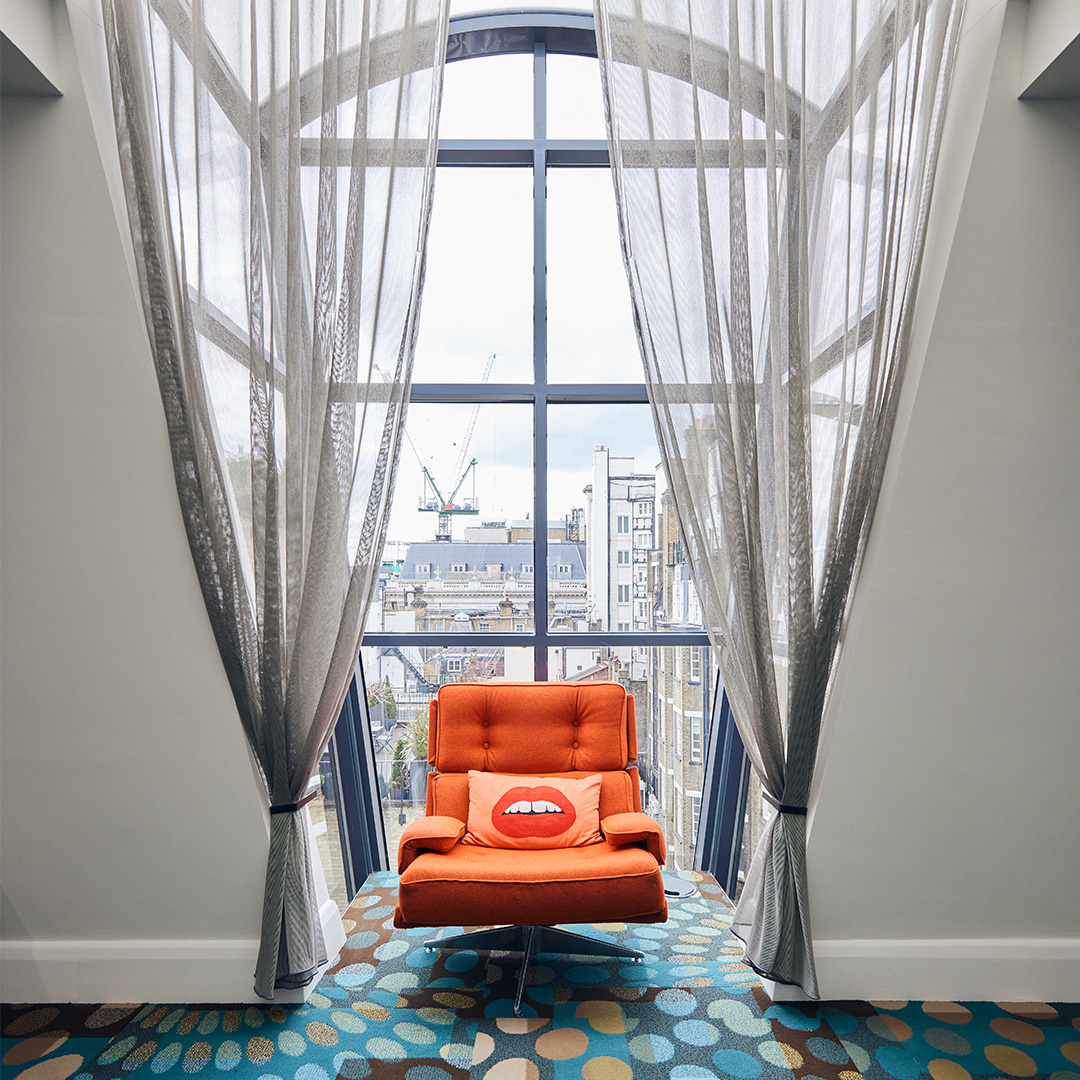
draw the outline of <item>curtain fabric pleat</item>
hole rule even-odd
[[[766,977],[817,994],[806,880],[806,817],[820,726],[882,478],[909,341],[943,117],[963,0],[596,0],[598,42],[625,265],[659,443],[693,577],[738,729],[774,812],[753,859],[733,920],[749,964]]]
[[[272,823],[255,990],[266,999],[278,988],[305,985],[326,959],[313,883],[305,815],[298,808],[337,718],[355,665],[366,610],[376,584],[408,399],[435,165],[437,123],[448,27],[448,0],[268,0],[233,5],[181,0],[103,0],[119,151],[143,304],[167,423],[179,500],[203,596],[244,730],[264,779]]]

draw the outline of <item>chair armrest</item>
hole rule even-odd
[[[630,812],[606,816],[601,821],[601,830],[606,839],[618,846],[643,842],[645,847],[662,867],[666,861],[666,849],[663,833],[657,822],[646,814],[639,812]]]
[[[410,823],[403,832],[399,842],[398,861],[398,873],[403,872],[422,851],[427,850],[443,853],[448,852],[466,832],[466,825],[458,819],[450,816],[428,816]]]

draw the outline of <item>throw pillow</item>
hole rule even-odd
[[[599,800],[602,778],[599,773],[582,779],[507,775],[470,770],[468,827],[462,843],[501,848],[536,849],[582,846],[602,841],[599,825]]]

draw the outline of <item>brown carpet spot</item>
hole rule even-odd
[[[973,1014],[961,1004],[952,1002],[923,1002],[922,1011],[927,1015],[942,1022],[961,1025],[969,1023],[973,1019]]]
[[[275,1052],[275,1045],[271,1040],[263,1036],[253,1036],[247,1044],[246,1053],[249,1060],[257,1066],[263,1066],[272,1058]]]
[[[433,995],[434,1000],[440,1004],[450,1009],[467,1007],[474,1004],[474,998],[460,993],[446,992],[441,991]]]
[[[13,1045],[3,1057],[2,1061],[4,1065],[12,1066],[26,1063],[50,1053],[64,1043],[69,1037],[67,1032],[61,1032],[57,1031],[27,1038]]]
[[[78,1070],[83,1063],[83,1056],[78,1054],[70,1054],[37,1063],[19,1074],[19,1080],[65,1080]]]
[[[998,1007],[1012,1014],[1029,1019],[1038,1020],[1055,1019],[1058,1015],[1057,1010],[1049,1004],[1041,1002],[994,1002]]]
[[[987,1060],[999,1070],[1011,1076],[1026,1077],[1034,1076],[1037,1072],[1037,1066],[1035,1062],[1029,1055],[1015,1047],[994,1044],[987,1047],[985,1053]]]
[[[945,1059],[935,1059],[929,1063],[927,1067],[933,1080],[972,1080],[970,1073],[961,1064]]]
[[[385,1020],[389,1019],[391,1015],[390,1011],[383,1006],[376,1003],[364,1001],[354,1002],[352,1006],[353,1011],[368,1019],[375,1020]],[[468,999],[468,1003],[472,1004],[472,999]],[[438,999],[438,994],[434,996]]]
[[[561,1061],[580,1056],[588,1047],[588,1036],[581,1030],[574,1028],[556,1028],[540,1036],[536,1041],[534,1049],[537,1054],[550,1060]]]
[[[540,1029],[550,1022],[548,1018],[509,1017],[501,1017],[496,1019],[496,1024],[499,1030],[507,1034],[526,1034]]]
[[[617,1002],[604,1000],[592,1000],[579,1003],[574,1016],[579,1019],[585,1019],[593,1030],[607,1034],[625,1034],[627,1030],[626,1018],[621,1007]]]
[[[19,1037],[40,1031],[52,1022],[59,1014],[59,1009],[50,1006],[30,1011],[17,1017],[8,1024],[4,1031],[5,1037]],[[91,1026],[89,1019],[86,1026]]]
[[[209,1043],[204,1041],[200,1041],[191,1045],[185,1053],[183,1061],[183,1069],[185,1073],[194,1073],[199,1071],[208,1063],[212,1056],[212,1049]]]
[[[144,1030],[154,1027],[166,1018],[170,1009],[166,1006],[162,1006],[152,1011],[142,1022],[141,1026]]]
[[[871,1017],[866,1020],[867,1027],[876,1034],[886,1038],[893,1038],[899,1041],[905,1041],[911,1038],[913,1033],[912,1028],[904,1021],[898,1017],[890,1015],[880,1015],[876,1017]]]
[[[308,1039],[313,1043],[320,1046],[328,1047],[336,1045],[339,1040],[338,1032],[332,1026],[320,1021],[308,1022],[305,1029]]]
[[[1000,1037],[1027,1045],[1034,1045],[1044,1041],[1045,1036],[1041,1030],[1033,1025],[1020,1020],[1010,1018],[996,1017],[990,1021],[990,1029]]]
[[[608,1056],[601,1056],[586,1061],[582,1067],[582,1074],[583,1080],[632,1080],[632,1071],[630,1066],[622,1060]]]
[[[87,1018],[84,1025],[89,1029],[96,1029],[105,1027],[131,1017],[139,1011],[140,1005],[133,1003],[105,1003]]]
[[[476,1066],[489,1058],[495,1049],[494,1039],[486,1033],[480,1032],[475,1038],[473,1050],[472,1065]]]
[[[778,1044],[788,1062],[789,1067],[793,1070],[801,1068],[804,1061],[802,1054],[794,1047],[784,1042],[778,1042]]]
[[[523,1058],[514,1058],[501,1061],[496,1064],[484,1074],[484,1080],[539,1080],[539,1069],[536,1063]]]

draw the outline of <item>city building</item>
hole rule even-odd
[[[593,481],[585,488],[586,504],[585,511],[587,558],[588,629],[626,631],[652,629],[652,614],[648,591],[648,554],[653,542],[653,507],[655,491],[655,474],[636,472],[634,458],[612,456],[606,447],[598,445],[593,456]]]

